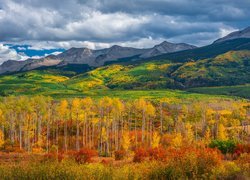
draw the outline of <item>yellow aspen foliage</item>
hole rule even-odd
[[[129,132],[127,131],[125,131],[122,136],[122,144],[121,144],[123,149],[126,151],[128,151],[129,148],[131,143],[131,139],[129,135]]]
[[[206,116],[210,117],[215,114],[215,111],[212,109],[208,108],[206,111]]]
[[[192,143],[194,139],[194,133],[192,129],[192,125],[189,123],[187,123],[186,126],[186,136],[188,143]]]
[[[105,128],[106,127],[102,127],[101,132],[103,140],[103,141],[107,141],[108,139],[107,132]]]
[[[172,139],[172,146],[176,148],[178,148],[182,146],[182,137],[181,133],[177,133],[175,137],[175,138]]]
[[[145,109],[147,103],[146,102],[144,98],[140,98],[140,99],[136,101],[136,107],[139,109]]]
[[[72,105],[72,110],[71,108],[72,113],[72,117],[74,120],[78,118],[80,109],[80,103],[81,103],[80,99],[76,98],[74,100],[73,98]]]
[[[67,100],[62,100],[60,103],[58,111],[60,116],[62,117],[66,115],[67,113],[68,104]]]
[[[205,145],[208,145],[211,141],[211,133],[210,128],[207,128],[204,135],[203,141]]]
[[[0,129],[0,147],[2,147],[4,143],[4,134]]]
[[[229,115],[233,114],[232,113],[232,111],[228,110],[222,110],[218,112],[220,113],[219,114],[224,116]]]
[[[218,137],[217,138],[221,140],[227,140],[227,133],[225,128],[223,124],[219,124],[218,131]]]
[[[73,98],[72,105],[72,109],[77,110],[80,108],[80,99],[76,98],[74,100]]]
[[[171,97],[167,98],[163,98],[159,101],[162,103],[171,104],[177,104],[181,103],[181,100],[177,98]]]
[[[114,111],[117,113],[124,111],[124,107],[125,108],[123,103],[122,102],[119,98],[114,98],[113,101]]]
[[[150,103],[148,103],[146,109],[147,107],[146,111],[149,116],[154,116],[155,114],[155,110],[154,106]]]
[[[159,132],[154,132],[153,135],[151,144],[152,148],[157,148],[159,145],[160,141],[160,137],[158,133]]]

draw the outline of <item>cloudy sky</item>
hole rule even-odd
[[[37,58],[49,54],[57,54],[71,47],[88,47],[94,49],[104,48],[116,44],[125,46],[142,47],[151,47],[165,40],[172,42],[184,42],[199,46],[205,45],[212,42],[216,39],[236,30],[242,29],[250,25],[250,0],[125,0],[21,0],[0,0],[0,63],[8,59],[22,60],[31,57]]]

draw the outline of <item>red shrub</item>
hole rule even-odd
[[[212,168],[217,166],[221,164],[222,160],[222,155],[219,150],[216,149],[206,148],[205,149],[201,149],[197,150],[196,155],[197,153],[197,165],[198,171],[204,173],[210,171]]]
[[[126,151],[122,150],[119,150],[115,151],[115,160],[123,160],[124,159],[126,155]]]
[[[187,177],[191,177],[195,174],[205,174],[209,172],[215,167],[221,164],[222,160],[222,155],[219,151],[215,149],[205,148],[199,148],[188,147],[179,149],[169,148],[167,151],[167,158],[168,164],[174,167],[178,167],[180,171],[181,171],[186,174]]]
[[[61,162],[64,158],[64,154],[62,153],[58,153],[57,158],[58,162]]]
[[[79,151],[72,150],[68,150],[66,154],[67,154],[67,156],[71,157],[75,157],[75,156],[78,152]]]
[[[133,160],[135,162],[141,162],[145,160],[146,158],[147,156],[148,158],[148,153],[144,148],[140,148],[136,150],[135,149],[135,154]]]
[[[239,156],[244,153],[250,153],[250,144],[237,144],[237,145],[235,149],[234,154],[237,156]]]
[[[81,149],[80,151],[75,154],[75,161],[80,164],[84,163],[91,162],[92,157],[94,157],[98,155],[98,154],[95,150],[87,149]]]
[[[166,160],[167,152],[164,148],[160,147],[156,148],[152,148],[148,150],[149,156],[151,161],[152,160],[154,159],[155,160],[165,161]]]

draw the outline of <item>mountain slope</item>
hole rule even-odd
[[[250,27],[248,27],[242,30],[236,31],[231,33],[226,36],[215,41],[214,43],[219,43],[230,40],[242,38],[250,38]]]
[[[58,65],[61,61],[61,60],[56,57],[57,56],[51,55],[44,58],[38,59],[29,59],[25,61],[16,61],[10,60],[6,61],[1,65],[0,66],[0,74],[15,72],[23,71],[27,71],[35,69],[41,67],[46,67]]]
[[[172,61],[173,62],[186,62],[190,60],[190,59],[195,60],[203,59],[208,58],[212,58],[218,55],[225,53],[229,51],[246,50],[250,50],[250,39],[246,38],[242,38],[244,39],[236,39],[223,42],[220,43],[216,43],[206,46],[189,50],[186,50],[179,52],[170,53],[157,56],[156,55],[153,59],[158,60],[162,60],[167,59]],[[153,58],[148,58],[146,59],[141,60],[143,61],[151,61],[152,59]]]
[[[79,90],[104,89],[153,89],[176,88],[180,89],[185,88],[205,86],[235,85],[241,84],[250,83],[250,51],[244,50],[246,51],[232,51],[219,55],[214,58],[203,59],[196,61],[191,61],[182,63],[178,62],[174,63],[168,60],[153,61],[132,65],[112,65],[98,68],[89,72],[77,76],[65,82],[68,87]]]

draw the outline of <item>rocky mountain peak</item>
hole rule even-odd
[[[166,41],[164,41],[158,45],[154,46],[152,49],[145,53],[140,56],[140,57],[145,58],[147,58],[157,56],[162,54],[175,52],[180,51],[191,49],[197,48],[195,46],[183,43],[177,43],[177,44]]]

